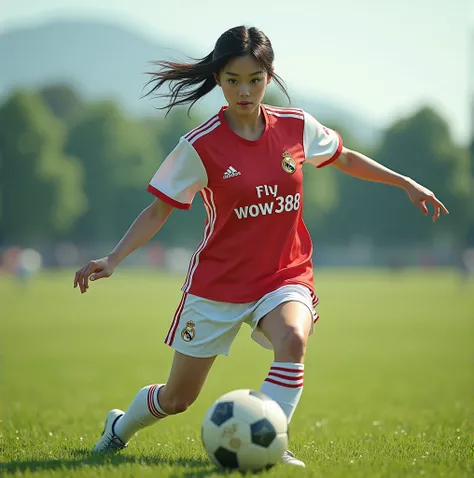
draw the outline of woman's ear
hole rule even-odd
[[[272,67],[272,74],[267,75],[267,84],[268,84],[272,81],[274,70],[275,72],[275,68],[273,67]]]
[[[213,73],[216,83],[219,86],[221,86],[220,79],[219,80],[219,75],[217,73]]]

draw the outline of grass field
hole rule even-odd
[[[192,477],[221,475],[207,459],[200,442],[200,422],[206,410],[219,395],[235,388],[260,388],[273,356],[250,341],[248,328],[243,328],[229,355],[218,359],[201,396],[188,412],[140,432],[123,454],[113,458],[93,457],[88,452],[101,433],[105,413],[112,408],[125,408],[142,385],[166,381],[173,351],[162,343],[180,296],[181,279],[120,269],[112,279],[95,283],[85,296],[72,289],[73,273],[45,273],[25,288],[7,278],[0,278],[2,370],[2,476],[66,477]],[[316,276],[321,318],[310,341],[305,370],[305,391],[291,425],[291,450],[308,464],[306,470],[278,466],[258,476],[266,477],[315,476],[328,478],[361,477],[457,477],[472,476],[472,445],[474,398],[474,283],[463,285],[452,272],[409,272],[393,277],[383,272],[321,272]]]

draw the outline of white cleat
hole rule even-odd
[[[108,412],[105,423],[101,438],[95,445],[92,450],[93,453],[98,453],[103,454],[116,452],[126,448],[127,444],[122,441],[119,437],[114,434],[114,426],[117,421],[124,413],[122,410],[114,409]]]
[[[297,459],[293,454],[293,453],[288,450],[284,452],[282,459],[284,464],[301,467],[305,467],[305,463],[302,461]]]

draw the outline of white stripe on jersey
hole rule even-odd
[[[204,197],[203,191],[201,191],[201,195],[203,199],[204,207],[205,207],[208,219],[204,231],[203,238],[200,243],[198,247],[192,257],[189,264],[188,270],[184,284],[182,288],[184,291],[188,290],[189,282],[191,278],[192,272],[194,269],[194,265],[197,257],[207,242],[210,234],[210,230],[212,222],[212,213],[207,202],[207,198]]]
[[[208,217],[208,223],[206,227],[203,239],[200,245],[192,257],[185,282],[183,286],[183,291],[187,293],[190,289],[192,281],[192,277],[199,263],[199,256],[200,254],[207,244],[214,230],[216,219],[216,213],[217,213],[214,201],[212,190],[206,187],[201,192],[204,204]]]
[[[216,119],[218,119],[218,115],[214,115],[206,121],[202,123],[198,126],[189,132],[184,136],[186,140],[190,140],[192,136],[206,128],[212,122]]]
[[[291,114],[285,114],[274,112],[270,110],[267,110],[268,114],[271,115],[284,118],[294,118],[299,119],[304,121],[304,117],[303,115]]]
[[[182,297],[178,307],[173,318],[173,320],[167,335],[165,339],[165,343],[168,345],[172,344],[173,331],[175,332],[180,320],[180,317],[182,313],[186,299],[187,295],[185,292]]]
[[[190,139],[188,139],[188,141],[191,145],[200,138],[205,135],[209,133],[215,129],[221,124],[219,120],[216,121],[218,122],[213,123],[206,129],[201,131],[201,132]]]
[[[271,106],[265,106],[265,109],[271,111],[281,113],[294,113],[302,115],[304,114],[302,110],[301,109],[293,108],[283,108]]]

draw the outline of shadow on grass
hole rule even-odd
[[[190,459],[180,458],[176,459],[166,458],[161,458],[158,456],[134,456],[120,455],[110,456],[92,455],[88,449],[75,449],[70,452],[73,458],[55,460],[51,459],[39,460],[20,460],[3,463],[0,466],[2,473],[15,474],[21,473],[27,471],[31,471],[29,472],[79,469],[91,466],[119,466],[123,464],[138,464],[150,466],[157,466],[164,465],[185,467],[185,470],[169,475],[170,477],[204,477],[212,474],[217,475],[226,475],[229,473],[216,469],[207,459]]]

